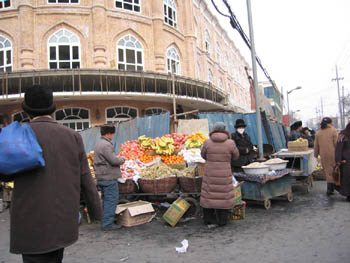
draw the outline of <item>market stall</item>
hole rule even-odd
[[[244,172],[240,173],[233,173],[234,177],[239,181],[244,183],[242,186],[242,196],[244,200],[253,200],[263,204],[266,210],[271,208],[271,199],[278,197],[285,196],[289,202],[293,202],[293,196],[291,187],[292,185],[291,169],[287,169],[286,166],[287,162],[278,158],[274,158],[262,163],[255,162],[243,167]]]

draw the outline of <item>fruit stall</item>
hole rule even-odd
[[[124,157],[126,161],[121,167],[122,176],[118,181],[119,193],[121,202],[135,201],[140,199],[159,200],[165,199],[171,197],[176,198],[180,196],[190,203],[193,214],[199,214],[199,209],[198,197],[200,196],[201,186],[205,160],[200,156],[200,148],[207,138],[200,132],[189,134],[168,134],[161,137],[152,138],[144,136],[139,136],[137,140],[127,141],[120,146],[120,150],[119,157]],[[93,176],[93,151],[88,154],[89,163]]]

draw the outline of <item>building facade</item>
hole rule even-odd
[[[209,10],[205,0],[36,0],[0,0],[0,115],[6,124],[15,120],[23,122],[29,119],[20,107],[26,87],[35,84],[47,85],[53,88],[57,109],[54,115],[56,120],[67,126],[80,130],[99,124],[168,111],[172,114],[180,106],[183,111],[200,110],[231,110],[245,112],[250,110],[249,82],[244,68],[249,66],[214,15]]]
[[[265,97],[269,99],[273,112],[273,116],[278,122],[282,123],[283,121],[283,96],[276,86],[277,85],[273,85],[269,82],[260,82],[259,84],[263,89]]]

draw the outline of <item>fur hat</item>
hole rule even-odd
[[[236,129],[242,127],[246,127],[246,125],[243,119],[237,119],[235,125],[235,127]]]
[[[47,87],[44,87],[40,85],[35,85],[26,89],[24,97],[24,101],[22,104],[22,108],[27,114],[35,116],[48,115],[52,114],[55,110],[56,106],[53,102],[53,93],[51,89]]]

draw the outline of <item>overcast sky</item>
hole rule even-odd
[[[335,116],[338,112],[338,96],[336,82],[331,80],[336,76],[335,67],[337,63],[339,70],[339,76],[344,78],[340,83],[340,87],[344,86],[346,95],[350,90],[350,0],[251,0],[256,51],[268,73],[280,89],[283,87],[283,93],[286,98],[286,91],[301,85],[301,90],[296,90],[289,94],[289,104],[291,112],[300,110],[299,117],[305,121],[310,118],[316,117],[316,106],[321,110],[321,97],[323,101],[323,111],[325,116]],[[228,18],[221,17],[213,8],[214,14],[219,18],[222,25],[228,28],[229,35],[246,58],[247,62],[251,65],[251,59],[249,50],[236,30],[230,29]],[[236,16],[247,35],[249,34],[246,0],[227,0]],[[227,8],[222,4],[222,0],[214,0],[220,7],[220,11],[227,14]],[[259,68],[258,81],[267,81]],[[214,8],[210,0],[206,0],[209,6]]]

